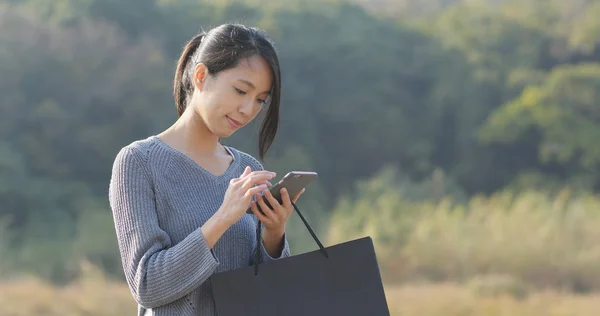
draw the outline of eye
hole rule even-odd
[[[247,94],[246,93],[246,92],[242,90],[237,88],[238,87],[234,87],[234,88],[238,94],[243,95]]]
[[[266,100],[260,99],[257,100],[262,104],[260,105],[266,105]]]
[[[268,95],[266,99],[262,100],[260,100],[261,102],[262,106],[266,106],[270,105],[271,99],[271,95]]]

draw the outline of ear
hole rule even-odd
[[[199,63],[195,66],[194,71],[194,77],[193,75],[194,80],[193,84],[197,90],[202,91],[204,87],[209,74],[208,75],[208,70],[205,64],[201,63]]]

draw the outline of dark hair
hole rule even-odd
[[[236,67],[241,60],[257,55],[262,56],[270,66],[273,74],[273,85],[271,89],[270,102],[264,119],[260,128],[259,143],[259,155],[262,160],[273,142],[279,126],[279,114],[281,79],[278,57],[271,41],[262,30],[238,24],[223,24],[207,32],[203,32],[195,36],[186,44],[178,61],[174,81],[174,97],[179,117],[182,115],[186,108],[193,91],[193,74],[195,66],[199,63],[205,63],[209,74],[213,75],[227,69]]]

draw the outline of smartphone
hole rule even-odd
[[[269,189],[270,192],[276,200],[280,203],[282,203],[281,194],[280,190],[283,188],[286,188],[290,197],[290,199],[297,195],[301,190],[305,188],[314,180],[319,176],[316,172],[300,171],[291,171],[286,174],[283,178]],[[248,207],[247,213],[252,214],[252,210]],[[265,199],[266,204],[270,206],[267,199]],[[261,213],[260,205],[257,205]]]

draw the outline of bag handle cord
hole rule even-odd
[[[256,237],[256,247],[254,251],[254,259],[255,275],[259,274],[258,273],[258,267],[261,260],[262,260],[261,255],[261,250],[260,252],[262,241],[262,224],[260,220],[257,220]],[[326,258],[329,258],[327,251],[317,236],[314,231],[298,208],[294,202],[291,202],[296,212],[299,216],[308,230],[312,237],[315,241]]]

